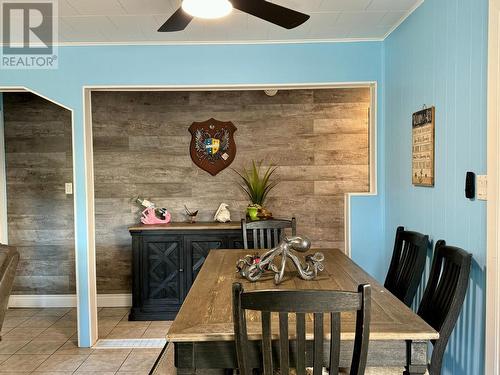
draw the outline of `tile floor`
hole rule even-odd
[[[162,349],[102,349],[78,348],[77,344],[76,321],[76,309],[68,308],[51,308],[49,309],[11,309],[7,311],[1,334],[3,338],[0,342],[0,375],[13,374],[51,374],[56,375],[77,374],[88,375],[92,374],[107,375],[115,374],[144,375],[148,374],[159,354]],[[128,322],[128,308],[102,308],[98,310],[99,324],[99,338],[119,339],[142,338],[164,338],[171,323],[166,321],[156,322]]]

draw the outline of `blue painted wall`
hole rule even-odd
[[[486,174],[486,78],[487,56],[487,0],[425,0],[424,4],[399,27],[384,43],[385,66],[386,164],[386,260],[390,255],[390,245],[393,241],[395,228],[400,225],[430,234],[433,240],[444,239],[450,244],[461,246],[474,254],[474,263],[471,282],[462,314],[447,349],[443,374],[472,375],[484,373],[484,343],[486,239],[486,202],[467,200],[464,196],[465,173],[470,170],[480,174]],[[434,188],[413,187],[411,183],[411,114],[422,108],[423,104],[436,106],[436,176]]]
[[[308,44],[168,46],[110,46],[88,47],[63,47],[59,49],[59,70],[10,71],[0,70],[0,86],[24,86],[64,105],[73,110],[74,118],[75,193],[77,197],[75,213],[76,217],[76,252],[80,311],[79,324],[80,342],[82,346],[91,346],[88,321],[88,260],[86,236],[88,225],[86,210],[83,129],[82,87],[86,85],[173,85],[270,84],[341,82],[359,82],[373,81],[378,82],[379,105],[378,112],[379,134],[383,134],[383,89],[382,42],[364,43],[330,43]],[[375,274],[380,266],[374,266],[372,259],[379,259],[373,255],[382,250],[380,237],[383,232],[382,200],[380,196],[367,198],[355,198],[352,203],[353,220],[352,225],[354,233],[363,233],[362,240],[356,235],[353,242],[352,252],[362,265]],[[383,178],[379,178],[379,191],[383,191]],[[379,165],[384,156],[379,153]]]

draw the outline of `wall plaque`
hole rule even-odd
[[[413,114],[412,121],[412,184],[418,186],[434,187],[434,182],[435,134],[435,107],[426,108]]]
[[[190,154],[193,161],[197,166],[214,176],[227,167],[233,162],[236,154],[236,146],[233,135],[237,129],[232,122],[222,122],[212,118],[204,122],[195,122],[188,128],[192,136],[190,147]]]

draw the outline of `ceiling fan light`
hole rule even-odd
[[[232,11],[233,7],[230,1],[226,0],[183,0],[182,5],[182,9],[187,13],[194,17],[208,19],[212,19],[221,18],[228,15]]]

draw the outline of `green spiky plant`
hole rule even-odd
[[[263,161],[261,160],[257,162],[253,159],[251,168],[248,169],[244,168],[241,173],[235,170],[234,171],[241,177],[242,181],[238,184],[248,196],[251,202],[252,206],[262,207],[266,200],[268,194],[280,181],[272,178],[278,167],[272,164],[264,170],[262,167]]]

